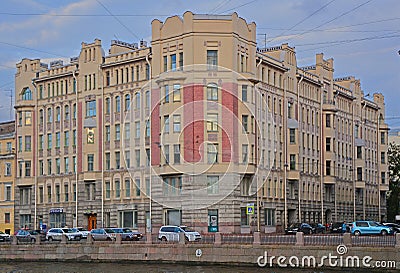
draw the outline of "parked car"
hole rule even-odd
[[[90,234],[90,230],[89,232],[86,228],[81,227],[77,227],[74,229],[76,229],[80,232],[82,233],[82,239],[87,239],[88,234]]]
[[[94,241],[111,241],[116,239],[116,233],[113,229],[109,228],[101,228],[99,229],[93,229],[90,231],[90,235],[91,235]]]
[[[326,227],[319,223],[311,223],[310,225],[312,228],[312,233],[316,234],[321,233],[325,233],[326,231]]]
[[[186,226],[178,227],[180,226],[175,226],[169,225],[171,226],[162,226],[159,231],[158,238],[159,240],[166,241],[179,241],[179,236],[180,234],[184,234],[186,240],[189,241],[196,241],[201,240],[202,237],[201,237],[200,233],[197,232],[192,229],[191,229]]]
[[[343,222],[336,222],[332,224],[330,228],[330,232],[333,233],[343,233],[342,229],[343,225]],[[351,229],[350,225],[346,224],[346,232],[350,232],[351,230]]]
[[[62,236],[66,236],[68,240],[81,240],[83,236],[82,235],[77,229],[69,228],[51,228],[51,229],[47,231],[46,238],[49,241],[57,240],[61,241],[62,237]]]
[[[137,231],[132,231],[131,229],[127,228],[112,228],[116,233],[120,233],[122,238],[122,240],[136,240],[136,241],[140,240],[143,236],[143,234]]]
[[[294,223],[289,226],[289,227],[285,229],[285,234],[294,234],[298,232],[302,232],[305,234],[312,234],[312,231],[313,229],[309,224],[305,223]]]
[[[0,232],[0,242],[10,241],[11,239],[10,235],[5,233],[1,231]]]
[[[25,242],[35,242],[36,240],[36,236],[39,235],[40,235],[40,239],[41,241],[45,241],[46,239],[46,234],[44,231],[40,230],[18,230],[15,234],[16,237],[18,241]]]
[[[393,229],[393,232],[396,233],[400,232],[400,226],[399,224],[391,223],[383,223],[384,226],[387,226]]]
[[[358,236],[361,235],[386,235],[393,234],[394,230],[391,228],[387,226],[385,226],[373,221],[357,221],[353,223],[351,231],[351,234]]]

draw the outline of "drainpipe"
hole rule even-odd
[[[298,134],[299,144],[302,143],[301,135],[301,131],[300,112],[300,85],[303,80],[304,76],[302,74],[301,77],[297,85],[297,105],[298,123]],[[301,219],[301,185],[300,178],[299,176],[298,187],[298,212],[299,222],[303,221]],[[299,155],[298,162],[300,161],[300,150],[298,154]]]
[[[150,147],[149,170],[149,179],[150,183],[149,188],[149,217],[150,224],[149,222],[150,235],[152,232],[152,175],[151,170],[152,170],[151,166],[152,162],[152,155],[151,157],[152,152],[151,145],[152,147],[151,126],[151,114],[149,117],[150,134],[149,139],[150,137],[150,141],[149,143]],[[149,52],[146,56],[146,61],[149,66],[149,76],[150,86],[149,90],[150,94],[149,96],[150,102],[150,107],[152,107],[151,99],[152,85],[152,73],[151,64],[149,60],[149,56],[151,55],[151,51],[149,51]],[[146,226],[147,224],[147,220],[145,215]],[[147,231],[147,226],[146,228],[146,233]]]
[[[76,104],[75,111],[76,131],[76,139],[75,137],[76,144],[76,159],[75,174],[75,178],[76,182],[75,183],[76,187],[75,196],[75,226],[78,227],[78,155],[77,157],[79,149],[78,143],[79,145],[78,136],[78,82],[75,73],[75,71],[71,71],[75,82],[75,86],[73,86],[73,88],[75,87],[75,96],[76,94],[75,103]]]
[[[37,170],[38,148],[38,130],[37,125],[38,127],[37,118],[37,86],[34,80],[32,80],[32,84],[34,87],[35,88],[36,100],[34,108],[35,118],[35,125],[36,125],[34,129],[35,130],[34,134],[35,140],[35,145],[36,161],[34,162],[35,166],[34,182],[35,186],[34,195],[35,200],[34,203],[34,229],[37,229],[37,178],[38,174]]]
[[[101,190],[101,226],[104,227],[104,164],[105,150],[104,131],[105,126],[104,125],[104,85],[103,83],[104,79],[103,74],[101,68],[101,64],[100,64],[98,69],[100,73],[101,80],[102,102],[102,113],[101,117],[102,125],[101,131],[102,129],[102,158],[101,175],[102,179]]]

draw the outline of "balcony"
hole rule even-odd
[[[380,191],[389,191],[389,185],[387,184],[380,184],[379,187]]]
[[[356,181],[356,188],[360,188],[364,189],[365,187],[365,181]]]
[[[287,174],[288,174],[287,179],[290,180],[299,180],[300,178],[300,172],[297,170],[289,170]]]
[[[327,185],[331,184],[329,185],[335,184],[336,180],[336,177],[334,176],[324,176],[324,184],[329,184]]]

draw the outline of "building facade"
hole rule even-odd
[[[0,123],[0,230],[8,234],[14,234],[14,192],[16,165],[15,135],[15,122],[13,121]]]
[[[326,222],[369,218],[383,221],[386,210],[385,193],[388,189],[386,157],[387,145],[387,129],[383,96],[377,93],[369,100],[354,77],[334,78],[333,59],[325,60],[323,54],[317,54],[315,65],[298,68],[295,49],[286,44],[271,48],[257,49],[255,23],[249,23],[236,15],[200,15],[187,12],[181,17],[173,15],[164,22],[153,20],[151,46],[142,40],[138,45],[113,40],[108,54],[104,53],[100,40],[82,44],[79,56],[71,58],[69,64],[54,60],[49,66],[38,60],[24,59],[17,64],[16,85],[17,145],[26,148],[19,151],[15,193],[15,226],[47,227],[64,226],[123,226],[156,231],[162,224],[187,224],[205,232],[227,232],[276,231],[295,221]]]

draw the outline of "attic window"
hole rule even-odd
[[[23,90],[22,95],[22,100],[32,100],[32,93],[30,89],[28,88],[30,87],[27,87]]]

